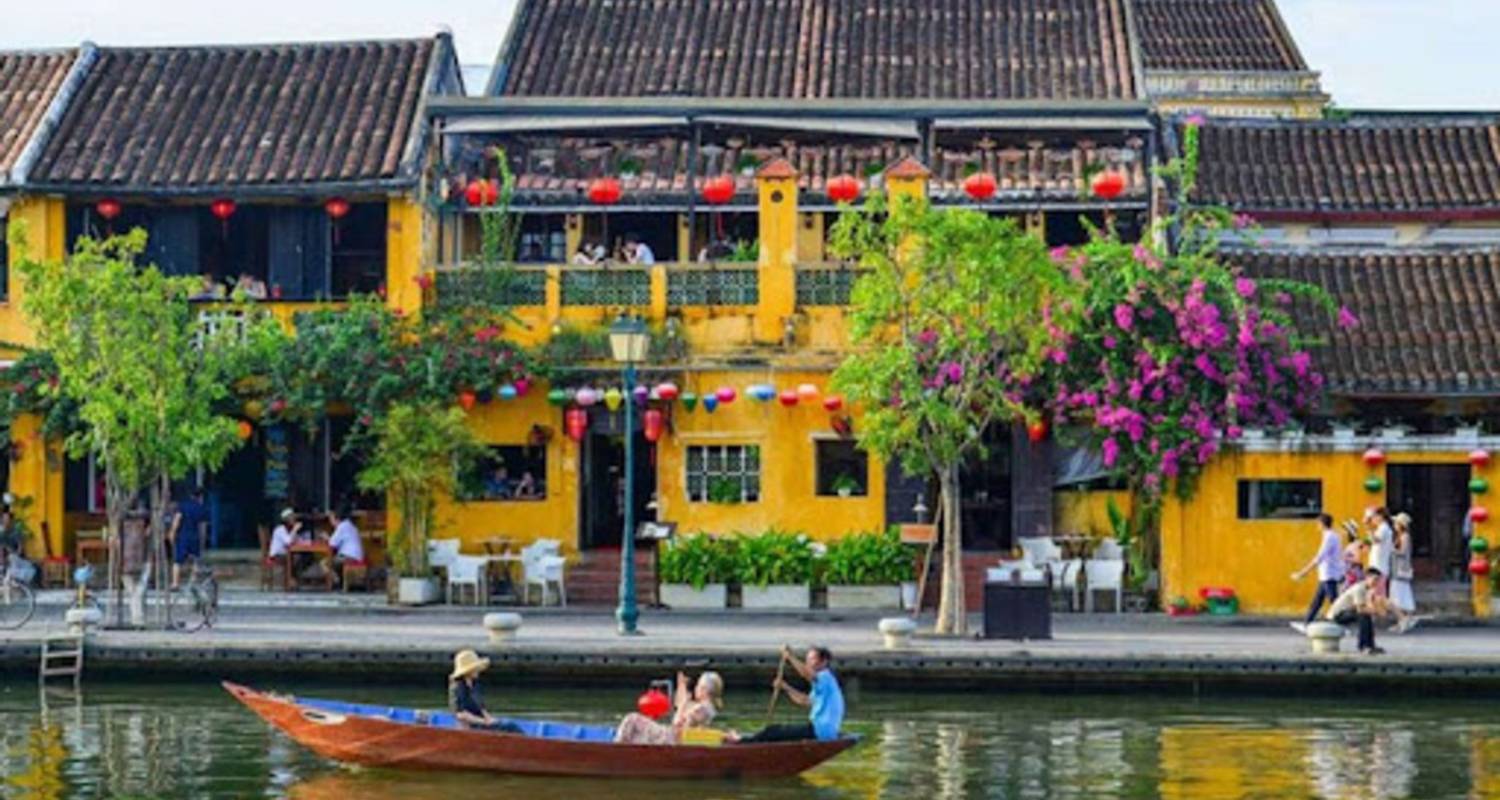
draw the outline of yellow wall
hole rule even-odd
[[[31,346],[35,341],[34,334],[22,315],[21,305],[25,292],[24,282],[17,273],[16,265],[27,255],[42,260],[60,259],[64,256],[66,244],[65,203],[61,198],[45,197],[23,197],[18,199],[9,211],[9,220],[23,224],[29,247],[29,254],[16,249],[10,251],[8,295],[4,302],[0,302],[0,342]]]
[[[1361,518],[1366,507],[1385,504],[1385,492],[1369,493],[1362,484],[1372,475],[1385,479],[1385,468],[1369,469],[1362,460],[1362,447],[1348,452],[1315,451],[1255,452],[1230,451],[1217,457],[1205,471],[1194,496],[1189,501],[1166,500],[1161,519],[1163,601],[1182,595],[1196,602],[1199,589],[1206,586],[1231,586],[1240,599],[1242,612],[1254,614],[1293,614],[1304,611],[1315,587],[1313,576],[1294,582],[1288,576],[1311,560],[1320,542],[1316,520],[1239,520],[1237,513],[1237,482],[1241,479],[1321,479],[1324,509],[1338,521]],[[1388,463],[1467,464],[1467,450],[1404,453],[1387,447]],[[1486,473],[1500,473],[1493,465]]]
[[[26,521],[36,536],[25,545],[29,555],[38,558],[46,554],[43,550],[49,548],[52,555],[71,555],[66,546],[67,534],[64,524],[64,482],[63,459],[57,444],[44,441],[41,431],[41,417],[25,413],[16,419],[10,431],[12,446],[20,445],[20,458],[10,464],[9,491],[19,498],[29,498],[32,502]],[[50,543],[44,548],[40,538],[44,524],[50,535]]]
[[[1061,490],[1053,494],[1054,527],[1057,532],[1063,534],[1083,534],[1098,538],[1113,537],[1114,533],[1109,519],[1108,504],[1112,498],[1120,512],[1129,516],[1133,504],[1127,491],[1095,491]]]
[[[422,271],[424,251],[424,225],[428,224],[421,203],[414,198],[394,197],[388,201],[387,278],[387,302],[390,307],[412,313],[418,312],[422,304],[422,293],[415,280]]]

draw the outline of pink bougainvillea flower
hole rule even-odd
[[[1248,278],[1240,277],[1235,280],[1235,291],[1242,297],[1247,299],[1252,297],[1256,294],[1257,285],[1255,281]]]
[[[1256,221],[1254,217],[1248,214],[1240,213],[1234,215],[1232,222],[1233,226],[1238,230],[1243,230],[1251,227],[1255,225]]]
[[[1134,310],[1132,306],[1122,303],[1114,307],[1113,314],[1116,324],[1121,330],[1130,331],[1133,326],[1134,318]]]
[[[1337,321],[1340,327],[1346,330],[1351,330],[1355,328],[1360,324],[1357,316],[1346,306],[1341,306],[1338,311],[1337,316]]]

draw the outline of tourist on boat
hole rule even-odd
[[[1303,568],[1292,575],[1294,581],[1300,580],[1313,570],[1317,570],[1318,588],[1302,623],[1292,622],[1292,627],[1300,632],[1305,632],[1306,625],[1314,622],[1326,603],[1331,603],[1337,600],[1344,573],[1340,539],[1334,527],[1333,517],[1327,513],[1319,514],[1320,546],[1314,557]]]
[[[690,692],[687,675],[678,673],[674,704],[674,713],[670,724],[659,723],[640,713],[631,713],[623,719],[615,734],[615,742],[635,744],[666,745],[679,743],[685,730],[692,728],[708,728],[722,705],[723,681],[718,673],[709,671],[701,674]]]
[[[798,659],[787,647],[783,647],[782,658],[811,685],[809,691],[804,693],[792,687],[779,675],[773,684],[775,689],[784,693],[794,704],[809,708],[809,723],[787,724],[771,725],[750,737],[740,737],[734,733],[729,734],[728,740],[747,743],[808,740],[829,741],[839,738],[845,706],[841,688],[831,669],[831,653],[825,646],[811,648],[804,659]]]
[[[1362,580],[1345,590],[1328,610],[1327,619],[1344,627],[1356,623],[1358,632],[1358,648],[1360,652],[1369,655],[1378,655],[1386,652],[1375,644],[1374,617],[1388,613],[1388,603],[1379,589],[1382,576],[1379,570],[1372,568]]]
[[[450,675],[448,688],[449,708],[460,723],[468,727],[515,733],[520,733],[519,726],[503,722],[491,716],[484,706],[477,679],[491,664],[490,659],[481,657],[474,650],[464,650],[455,655],[453,671]]]

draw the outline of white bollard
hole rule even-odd
[[[911,645],[912,637],[917,627],[915,621],[906,617],[881,618],[878,628],[883,637],[886,649],[908,649]]]
[[[483,625],[487,631],[491,642],[498,644],[509,642],[515,639],[518,631],[522,624],[522,616],[516,613],[508,612],[496,612],[487,614],[483,617]]]
[[[1345,628],[1332,622],[1320,621],[1306,625],[1306,635],[1310,643],[1312,654],[1336,654],[1340,652],[1340,642],[1345,633]]]
[[[76,608],[65,611],[65,621],[70,635],[81,636],[95,632],[102,621],[103,613],[97,608]]]

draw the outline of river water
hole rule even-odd
[[[389,798],[396,800],[519,798],[666,800],[709,798],[924,798],[1330,798],[1500,798],[1500,714],[1491,702],[1381,701],[1378,689],[1345,700],[1185,699],[1146,696],[865,694],[851,700],[848,728],[865,736],[862,745],[799,779],[766,783],[681,783],[531,779],[347,769],[313,756],[263,724],[212,684],[100,684],[41,696],[30,681],[0,682],[0,795],[9,798]],[[600,722],[631,706],[634,692],[510,689],[494,686],[487,697],[490,707],[511,713]],[[287,684],[268,688],[341,699],[421,706],[442,704],[442,685],[428,689]],[[743,692],[732,694],[724,724],[744,729],[759,725],[766,696]]]

